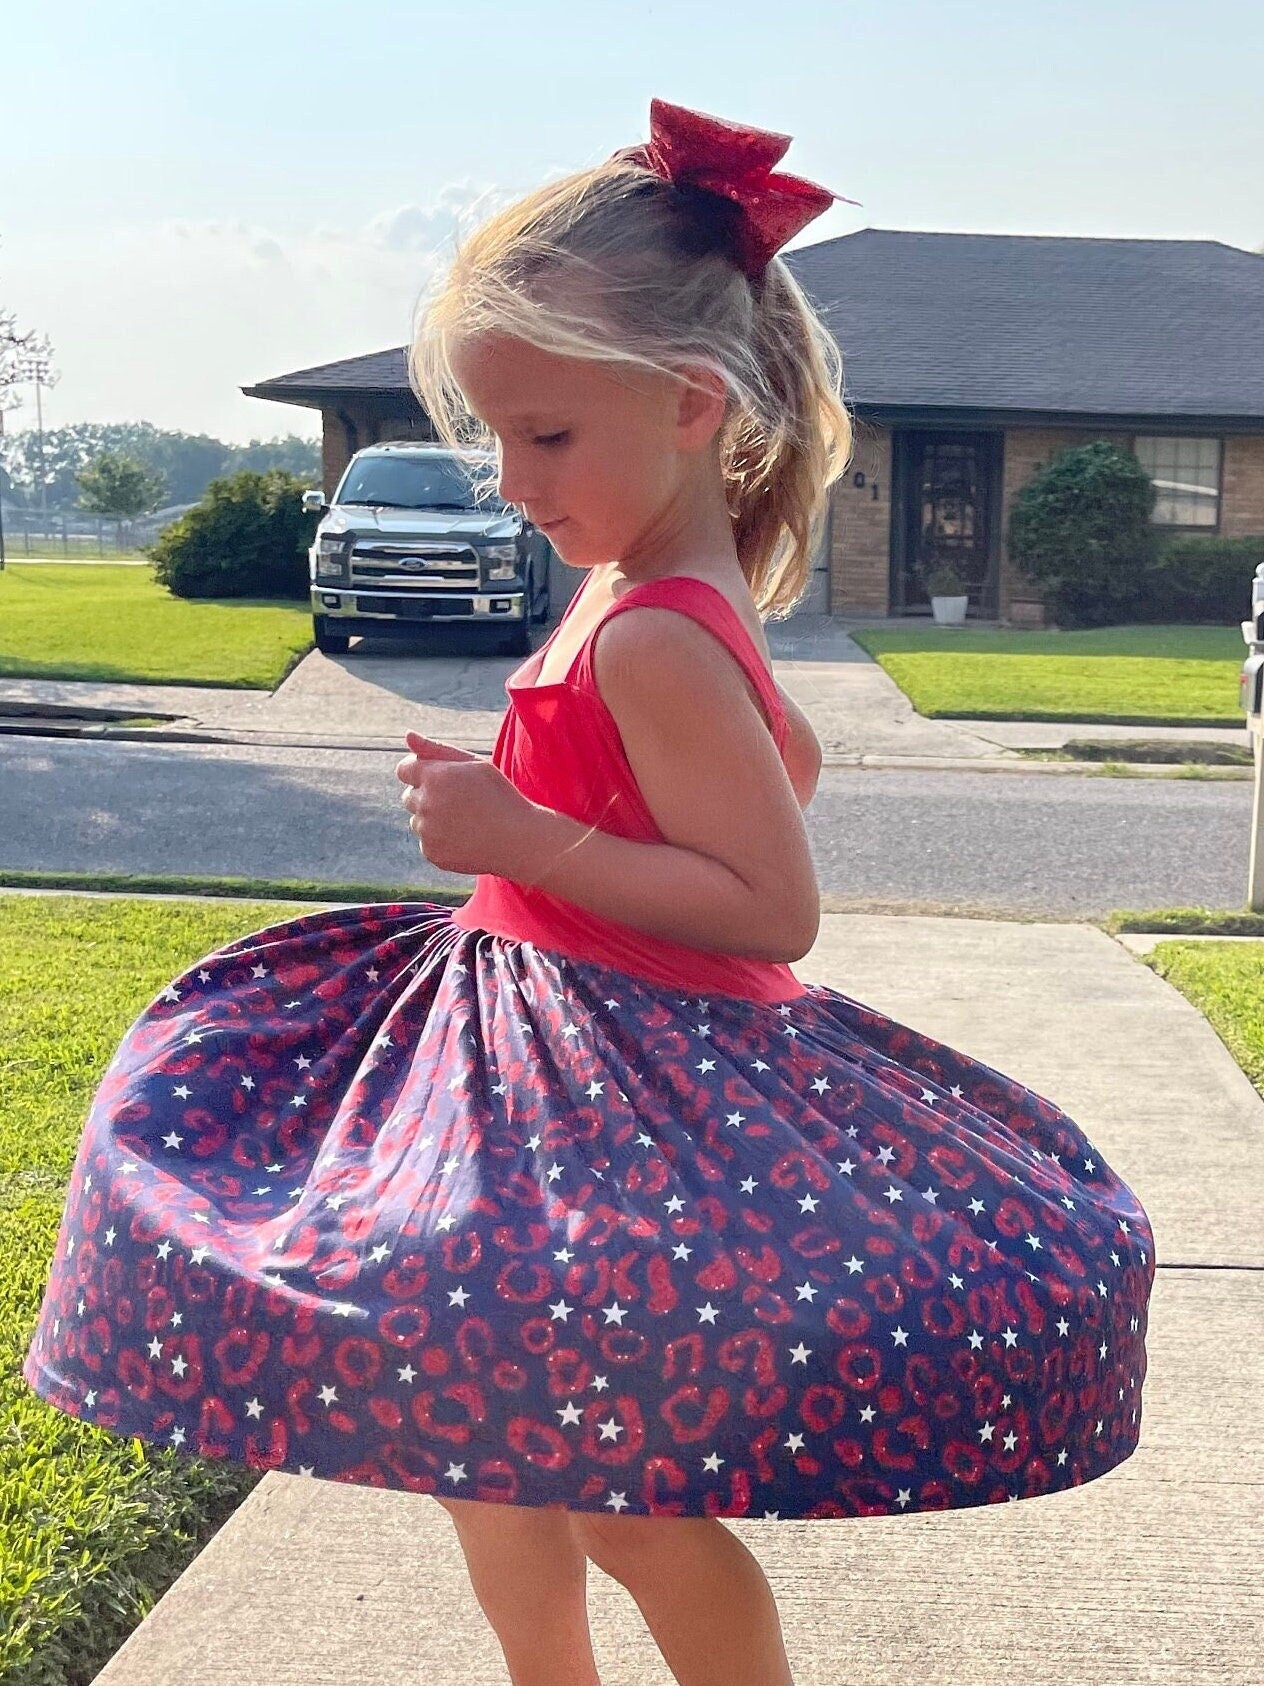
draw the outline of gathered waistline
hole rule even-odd
[[[456,917],[464,908],[453,911],[452,922],[457,928],[531,946],[538,952],[560,961],[596,967],[633,983],[655,989],[673,989],[706,999],[715,996],[772,1006],[799,999],[809,992],[809,986],[791,976],[798,987],[792,993],[769,996],[756,995],[727,987],[716,979],[700,982],[677,978],[660,978],[647,973],[631,972],[602,957],[584,954],[551,945],[534,937],[481,924],[468,924]]]

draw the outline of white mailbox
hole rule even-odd
[[[1249,649],[1239,676],[1239,696],[1254,757],[1254,781],[1248,875],[1248,907],[1255,912],[1264,911],[1264,564],[1259,564],[1252,582],[1251,618],[1240,623],[1243,637]]]

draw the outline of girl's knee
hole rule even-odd
[[[609,1573],[615,1574],[621,1568],[635,1568],[638,1564],[664,1560],[665,1551],[702,1535],[713,1534],[722,1525],[714,1518],[625,1516],[593,1512],[571,1511],[570,1516],[572,1532],[587,1556]]]
[[[560,1543],[569,1539],[568,1517],[570,1513],[563,1507],[520,1506],[494,1501],[468,1500],[431,1495],[450,1515],[461,1532],[472,1538],[486,1538],[527,1544]]]

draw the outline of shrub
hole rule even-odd
[[[1237,624],[1250,616],[1252,578],[1258,565],[1264,562],[1264,534],[1227,538],[1216,535],[1181,534],[1170,537],[1163,544],[1145,580],[1143,598],[1135,618],[1140,622]]]
[[[1100,626],[1134,619],[1142,599],[1143,583],[1157,556],[1158,537],[1149,520],[1157,495],[1149,477],[1135,457],[1111,442],[1099,440],[1064,450],[1016,493],[1006,535],[1011,560],[1022,573],[1039,584],[1048,612],[1059,626],[1070,628]]]
[[[928,597],[968,595],[968,584],[957,569],[950,563],[943,563],[935,566],[925,577],[924,585]]]
[[[306,601],[309,594],[307,550],[313,539],[319,517],[302,509],[301,497],[307,483],[283,469],[244,472],[211,481],[201,502],[167,527],[147,552],[153,560],[155,579],[177,596],[192,599],[221,598],[279,598]]]

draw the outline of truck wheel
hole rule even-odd
[[[501,639],[501,653],[511,655],[529,655],[532,651],[531,619],[524,614],[523,620]]]
[[[331,632],[327,629],[329,624],[327,617],[321,616],[313,616],[315,646],[323,653],[334,654],[345,654],[349,651],[350,635]]]

